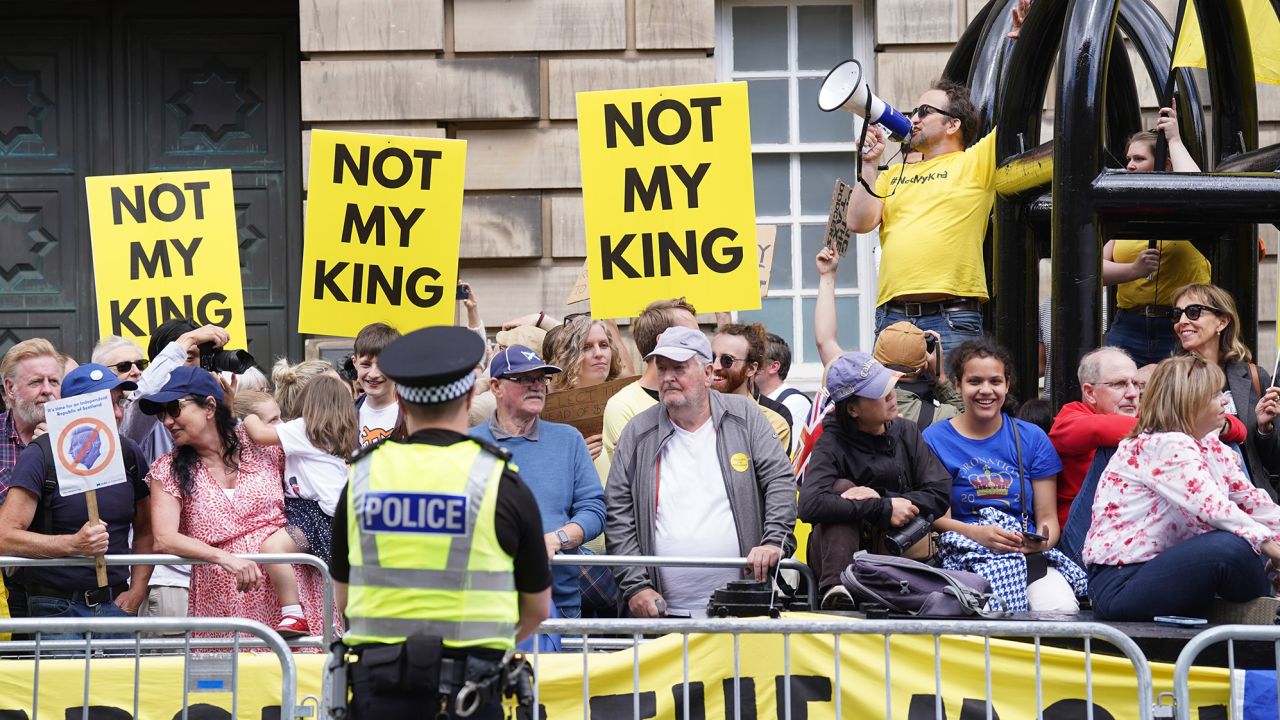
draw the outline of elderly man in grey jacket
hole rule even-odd
[[[674,326],[663,333],[649,358],[654,358],[659,372],[661,403],[633,417],[619,439],[606,486],[606,543],[609,554],[721,557],[747,557],[750,575],[765,581],[778,562],[795,550],[796,491],[792,470],[776,434],[755,403],[748,398],[718,393],[709,388],[713,358],[709,341],[700,331]],[[691,568],[618,568],[616,575],[633,617],[656,617],[662,600],[671,610],[704,611],[714,590],[743,574],[737,569]],[[724,356],[721,363],[742,360]]]

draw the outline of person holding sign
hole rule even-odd
[[[153,546],[147,483],[148,462],[137,444],[122,436],[120,442],[127,482],[96,488],[97,519],[92,521],[86,494],[62,494],[51,436],[46,434],[37,437],[18,459],[7,500],[0,508],[0,546],[9,554],[38,558],[53,558],[130,553],[129,534],[132,527],[134,553],[151,553]],[[151,566],[110,566],[106,569],[108,586],[100,587],[93,566],[28,567],[23,574],[30,617],[110,617],[134,614],[146,597]],[[137,388],[133,381],[122,381],[106,366],[88,363],[73,370],[63,379],[62,394],[63,400],[108,390],[116,422],[122,418],[125,393]],[[75,427],[66,445],[74,455],[72,467],[88,469],[110,451],[90,423]],[[81,634],[45,635],[46,640],[78,638]]]
[[[280,448],[253,444],[244,428],[236,426],[220,386],[212,374],[199,367],[175,368],[163,389],[139,400],[142,412],[159,417],[172,436],[176,449],[153,462],[148,478],[154,491],[151,504],[158,550],[209,562],[192,568],[188,614],[200,617],[244,617],[275,627],[282,612],[279,598],[257,564],[238,555],[257,552],[265,539],[285,526],[283,483],[284,455]],[[322,628],[322,581],[315,569],[294,566],[307,623],[311,628]]]
[[[590,387],[621,377],[622,367],[621,349],[614,346],[609,328],[604,321],[594,320],[584,314],[568,319],[556,329],[555,334],[549,333],[551,362],[565,370],[551,377],[551,392]],[[596,434],[586,438],[588,448],[593,461],[601,455],[603,445],[602,434]]]

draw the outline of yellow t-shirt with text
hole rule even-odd
[[[880,236],[881,256],[877,305],[881,305],[898,296],[929,293],[935,293],[986,300],[988,296],[983,257],[983,243],[995,195],[994,184],[996,166],[993,130],[966,150],[903,166],[895,165],[879,174],[876,184],[876,193],[885,197]]]
[[[1160,253],[1160,270],[1150,278],[1144,277],[1117,285],[1117,304],[1118,308],[1132,308],[1144,305],[1173,305],[1178,289],[1190,284],[1209,284],[1211,280],[1211,265],[1189,240],[1165,240],[1156,242]],[[1112,260],[1118,263],[1132,263],[1142,251],[1148,248],[1149,240],[1115,240],[1112,246]]]

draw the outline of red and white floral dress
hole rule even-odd
[[[1280,539],[1280,507],[1250,482],[1242,470],[1239,455],[1212,435],[1198,441],[1183,432],[1147,433],[1122,440],[1100,479],[1093,506],[1091,526],[1082,551],[1084,563],[1119,566],[1147,562],[1174,545],[1215,529],[1230,532],[1249,542],[1256,552],[1265,540]]]
[[[183,497],[172,469],[172,452],[159,458],[152,464],[148,478],[153,492],[164,491],[178,499],[181,505],[179,533],[233,554],[258,553],[263,540],[285,526],[283,487],[284,454],[281,448],[260,446],[253,443],[242,428],[237,428],[241,446],[237,485],[230,499],[202,463],[196,463],[194,485],[191,496]],[[216,565],[197,565],[192,568],[188,613],[194,617],[234,617],[252,619],[274,628],[280,620],[280,603],[277,593],[264,571],[264,582],[256,589],[241,593],[237,590],[234,576]],[[322,605],[323,579],[317,570],[308,566],[294,565],[300,596],[310,630],[318,635],[323,627]]]

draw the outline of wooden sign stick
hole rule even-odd
[[[86,501],[90,523],[95,525],[100,522],[99,512],[95,489],[90,489],[86,491]],[[98,587],[108,587],[107,571],[107,567],[104,554],[94,554],[96,575]]]

